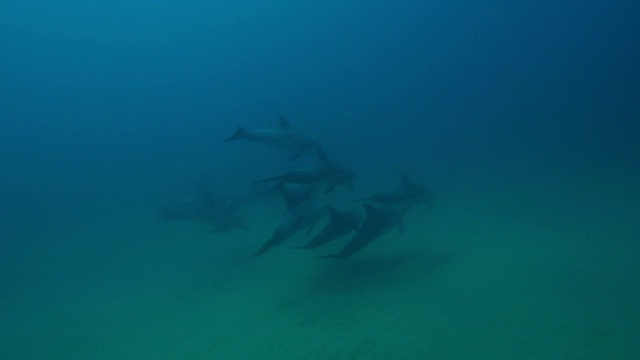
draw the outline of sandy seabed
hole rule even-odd
[[[288,249],[304,240],[302,234],[256,259],[248,257],[266,239],[278,218],[278,207],[263,203],[250,210],[253,219],[250,231],[213,236],[194,224],[159,224],[129,216],[120,218],[115,228],[99,221],[89,224],[75,224],[51,236],[58,238],[74,238],[85,247],[58,264],[84,259],[77,265],[49,265],[51,269],[67,269],[53,281],[45,273],[43,283],[57,283],[43,290],[10,292],[2,297],[1,359],[12,359],[380,359],[632,359],[640,353],[640,227],[638,199],[622,193],[594,192],[594,185],[566,187],[532,183],[486,191],[478,187],[464,191],[442,192],[433,208],[417,208],[407,216],[405,233],[392,231],[346,261],[313,258],[339,249],[338,243],[313,251]],[[42,260],[56,251],[38,254]],[[39,267],[37,259],[30,266]]]

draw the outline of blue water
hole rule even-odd
[[[494,1],[274,1],[3,1],[0,10],[0,359],[230,359],[265,358],[370,359],[630,359],[640,352],[640,267],[637,260],[640,250],[640,40],[640,5],[631,1],[508,2]],[[157,213],[202,183],[216,194],[246,192],[252,182],[316,163],[312,154],[289,162],[290,153],[246,141],[222,143],[239,126],[254,129],[275,128],[282,112],[294,127],[316,137],[330,156],[358,174],[353,193],[342,187],[321,198],[335,208],[364,212],[354,199],[396,186],[401,171],[434,193],[433,206],[417,205],[404,219],[404,232],[390,231],[344,262],[314,258],[340,249],[346,239],[314,252],[288,249],[309,240],[301,232],[259,258],[250,257],[269,237],[286,210],[278,196],[261,196],[237,210],[249,228],[216,234],[199,222],[158,222]]]

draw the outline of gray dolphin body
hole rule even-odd
[[[385,205],[391,205],[408,206],[423,203],[431,203],[433,195],[425,186],[410,179],[402,173],[400,173],[400,184],[396,189],[379,192],[363,198],[357,199],[354,201],[371,201]]]
[[[329,242],[339,238],[357,229],[357,228],[364,218],[359,214],[351,211],[340,212],[329,206],[329,210],[331,215],[331,219],[324,229],[316,236],[306,244],[302,246],[294,247],[301,249],[311,249],[319,247]]]
[[[236,131],[229,137],[223,140],[225,142],[241,139],[264,144],[277,148],[293,152],[294,153],[290,160],[294,160],[307,153],[315,152],[320,146],[319,142],[312,137],[307,135],[291,126],[286,118],[279,114],[280,122],[279,127],[272,129],[265,129],[253,130],[242,127],[238,127]]]
[[[277,181],[275,188],[278,188],[285,184],[312,184],[316,185],[325,182],[328,186],[324,193],[326,194],[331,192],[336,188],[342,185],[346,185],[349,189],[353,190],[353,184],[356,178],[355,172],[350,169],[330,161],[329,161],[321,147],[315,148],[319,158],[319,164],[311,166],[299,168],[285,173],[281,175],[265,179],[263,182],[273,182]]]
[[[366,213],[366,217],[363,223],[357,231],[353,238],[345,245],[339,253],[333,255],[321,256],[319,258],[339,258],[346,259],[350,256],[366,246],[375,239],[386,233],[397,226],[402,232],[403,228],[403,224],[402,220],[409,208],[408,206],[387,205],[377,208],[365,203],[364,206]]]
[[[222,233],[234,230],[247,229],[248,227],[245,221],[235,213],[236,209],[242,204],[236,197],[219,195],[214,196],[200,186],[196,194],[176,202],[169,205],[160,211],[157,218],[162,221],[191,221],[201,223],[210,226],[211,232]]]
[[[279,190],[284,197],[287,204],[287,210],[283,218],[278,224],[271,237],[253,256],[256,257],[266,252],[272,247],[281,243],[299,231],[307,228],[307,234],[311,231],[316,224],[326,216],[328,209],[326,204],[311,198],[311,191],[302,191],[290,192],[286,187]]]

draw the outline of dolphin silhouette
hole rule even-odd
[[[404,226],[402,220],[410,206],[385,205],[377,208],[369,204],[363,204],[366,214],[365,220],[352,238],[342,249],[339,253],[332,255],[319,256],[319,258],[337,258],[346,259],[353,254],[365,247],[373,240],[388,232],[395,227],[398,227],[402,233]]]
[[[347,234],[352,231],[357,229],[358,225],[362,222],[363,218],[360,214],[352,211],[339,212],[334,207],[329,207],[331,218],[329,222],[322,231],[305,245],[293,247],[299,249],[310,249],[319,247],[329,242],[339,238]]]
[[[294,160],[307,153],[314,152],[320,145],[318,141],[302,132],[292,127],[286,118],[282,114],[278,114],[280,120],[278,128],[268,129],[261,129],[255,130],[238,127],[236,131],[229,137],[223,140],[225,142],[241,139],[264,144],[277,148],[293,152],[294,153],[289,160]]]
[[[394,204],[399,205],[414,205],[422,203],[426,203],[431,204],[433,195],[431,191],[427,189],[424,185],[418,183],[412,180],[403,173],[399,173],[400,181],[400,185],[396,188],[391,190],[379,192],[365,197],[354,200],[355,201],[370,201],[385,205],[390,205]]]
[[[311,232],[316,224],[326,216],[328,207],[324,202],[319,201],[312,199],[312,190],[291,191],[287,186],[279,189],[287,204],[287,211],[272,234],[271,238],[252,256],[254,257],[258,256],[268,251],[272,247],[281,243],[285,240],[301,230],[307,229],[307,234]]]
[[[327,194],[331,192],[337,187],[344,184],[351,190],[353,189],[353,184],[356,178],[355,172],[348,168],[330,161],[329,160],[321,147],[315,148],[319,158],[319,164],[300,168],[289,171],[281,175],[268,178],[263,180],[263,182],[277,182],[274,188],[275,190],[285,184],[316,184],[325,183],[328,185],[324,193]]]
[[[247,229],[248,227],[244,220],[234,212],[243,204],[244,200],[240,195],[235,196],[230,194],[218,193],[212,193],[201,184],[197,184],[196,190],[193,195],[172,203],[161,210],[157,217],[157,220],[164,221],[191,221],[201,223],[210,226],[211,232],[221,233],[233,230]]]

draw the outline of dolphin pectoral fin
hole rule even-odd
[[[242,127],[238,127],[236,131],[229,137],[223,140],[223,142],[227,142],[243,138],[244,137],[246,132],[244,128]]]
[[[280,113],[278,114],[279,120],[279,124],[280,128],[291,128],[291,126],[287,119],[281,114]]]

